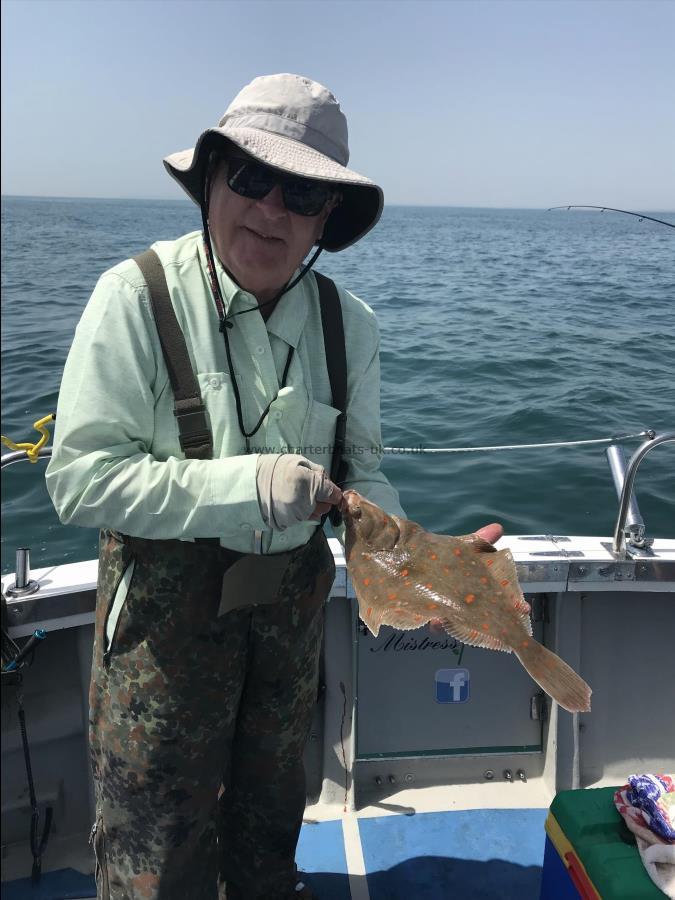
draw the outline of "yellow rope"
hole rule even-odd
[[[55,414],[50,414],[35,422],[33,426],[41,435],[40,439],[35,443],[21,442],[23,443],[15,443],[4,435],[0,435],[0,440],[9,448],[16,451],[25,451],[28,458],[31,463],[36,463],[39,458],[39,450],[46,444],[50,437],[49,431],[47,429],[47,424],[55,421]]]

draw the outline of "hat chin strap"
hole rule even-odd
[[[254,307],[231,314],[225,314],[221,321],[220,331],[224,327],[233,328],[232,320],[235,316],[261,309],[269,305],[274,304],[286,293],[293,289],[305,276],[315,263],[323,249],[323,234],[318,242],[317,249],[310,259],[302,268],[298,276],[284,287],[271,299]],[[213,300],[218,300],[224,310],[224,302],[217,277],[211,238],[205,201],[200,205],[204,239],[211,268],[213,273],[212,286],[217,295]],[[228,272],[235,282],[237,280]]]
[[[317,250],[309,261],[303,268],[297,278],[285,287],[271,300],[257,306],[227,316],[221,291],[216,272],[211,239],[205,205],[201,204],[204,241],[208,257],[209,275],[220,320],[219,330],[223,334],[229,370],[236,406],[239,429],[245,440],[246,452],[250,452],[249,438],[258,432],[274,400],[270,401],[254,428],[250,432],[245,429],[240,395],[232,362],[231,352],[227,330],[233,327],[232,317],[261,308],[275,302],[285,293],[293,288],[307,273],[318,257],[323,248],[321,238]],[[295,347],[290,345],[282,379],[281,388],[285,387]]]

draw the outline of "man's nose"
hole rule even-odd
[[[257,202],[260,207],[266,214],[269,218],[279,218],[286,213],[281,185],[277,184],[272,190]]]

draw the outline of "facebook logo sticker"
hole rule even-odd
[[[468,669],[464,668],[447,668],[437,670],[435,677],[436,693],[436,701],[439,703],[463,703],[469,701],[470,689],[470,678]]]

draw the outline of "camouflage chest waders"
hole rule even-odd
[[[318,663],[323,627],[323,606],[335,577],[335,562],[321,527],[307,544],[288,554],[287,568],[275,567],[275,595],[267,584],[265,605],[250,606],[251,590],[241,589],[247,579],[230,577],[242,555],[221,548],[217,539],[202,543],[132,539],[106,529],[101,532],[95,640],[90,697],[90,741],[98,812],[92,835],[96,855],[98,900],[212,900],[227,891],[227,900],[284,900],[296,896],[295,852],[305,805],[305,778],[302,759],[318,688]],[[135,258],[146,280],[173,392],[181,447],[187,458],[210,458],[212,438],[187,349],[171,303],[161,262],[152,250]],[[331,474],[334,482],[342,480],[346,398],[346,359],[340,302],[334,283],[316,273],[333,406],[339,409]]]
[[[98,897],[107,900],[206,900],[218,897],[218,879],[227,883],[227,900],[286,900],[293,895],[295,881],[294,856],[305,804],[305,782],[302,757],[316,697],[324,604],[335,575],[334,561],[323,531],[319,528],[308,544],[292,553],[275,603],[237,609],[218,617],[223,573],[233,558],[227,550],[179,541],[149,541],[127,538],[106,529],[101,534],[96,630],[90,699],[90,736],[98,816],[93,837],[96,852]],[[119,590],[127,592],[122,606],[114,602]],[[111,610],[116,618],[115,628],[106,627]]]

